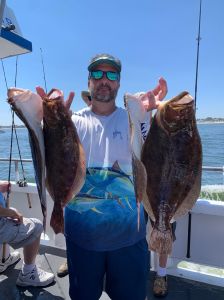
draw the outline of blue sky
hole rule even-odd
[[[155,86],[159,77],[163,76],[167,81],[169,89],[167,99],[174,96],[183,90],[188,90],[194,97],[196,55],[197,43],[199,0],[115,0],[111,1],[101,0],[94,1],[90,0],[74,1],[40,0],[36,1],[28,0],[11,1],[7,0],[7,5],[12,8],[25,38],[31,41],[33,45],[33,53],[19,56],[18,64],[17,87],[35,90],[35,86],[44,84],[40,48],[42,48],[48,90],[54,87],[62,89],[66,97],[71,89],[77,93],[72,106],[73,110],[81,109],[84,105],[80,95],[81,90],[87,89],[87,66],[90,58],[97,53],[108,52],[120,58],[123,66],[121,77],[121,86],[117,100],[118,106],[123,106],[123,93],[150,90]],[[202,11],[201,36],[197,104],[197,118],[214,117],[224,117],[224,104],[222,91],[224,76],[224,45],[223,22],[224,0],[202,0]],[[0,124],[9,125],[11,121],[11,116],[8,104],[6,102],[6,89],[2,69],[0,64]],[[8,85],[14,87],[15,69],[15,57],[3,60],[5,67]]]

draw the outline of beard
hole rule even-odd
[[[101,84],[101,85],[91,91],[90,90],[91,97],[97,101],[106,103],[112,101],[116,98],[118,90],[118,87],[117,89],[113,89],[107,84]]]

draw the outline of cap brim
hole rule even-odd
[[[121,67],[114,61],[107,59],[103,58],[101,59],[97,59],[99,60],[95,61],[89,65],[88,70],[88,71],[92,71],[93,69],[99,65],[104,64],[110,65],[114,67],[119,72],[121,71]]]

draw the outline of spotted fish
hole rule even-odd
[[[54,201],[54,206],[50,222],[50,224],[56,233],[63,232],[64,230],[63,213],[63,208],[81,189],[84,183],[86,169],[85,164],[85,158],[84,151],[75,128],[68,111],[65,107],[63,101],[63,93],[55,88],[49,92],[47,96],[43,98],[43,127],[45,148],[46,166],[46,183],[48,191]]]
[[[142,149],[141,159],[146,169],[147,175],[147,194],[148,198],[143,199],[145,209],[151,217],[154,223],[150,238],[150,248],[160,254],[169,254],[172,249],[172,242],[171,221],[185,214],[192,208],[200,193],[202,165],[202,148],[199,134],[197,129],[195,115],[193,98],[187,92],[183,92],[170,100],[161,103],[157,111]]]
[[[47,209],[46,198],[45,175],[45,157],[44,142],[43,133],[42,129],[41,122],[43,118],[43,109],[42,100],[40,96],[28,90],[16,88],[10,88],[8,91],[8,101],[12,108],[27,128],[29,133],[29,139],[31,148],[32,158],[34,166],[35,173],[35,177],[43,215],[43,225],[45,230],[46,224],[46,219]]]

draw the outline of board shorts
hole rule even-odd
[[[128,300],[145,300],[147,287],[147,281],[149,273],[149,256],[148,245],[146,239],[141,240],[133,245],[112,251],[92,251],[81,248],[66,238],[67,250],[67,254],[70,286],[69,293],[72,300],[98,300],[101,296],[103,290],[104,280],[104,275],[106,273],[105,290],[111,299]]]
[[[17,249],[25,246],[30,244],[39,238],[41,234],[43,231],[43,226],[40,220],[33,218],[23,218],[23,223],[19,224],[12,220],[12,219],[4,217],[0,217],[0,244],[6,243],[10,245],[12,248]]]

